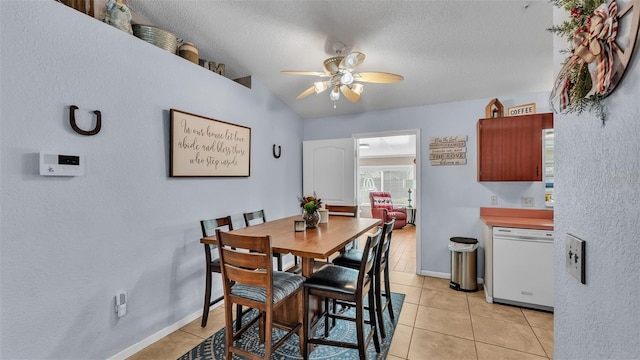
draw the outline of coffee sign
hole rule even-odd
[[[531,115],[536,113],[536,104],[534,103],[529,103],[508,108],[506,116],[514,116]]]

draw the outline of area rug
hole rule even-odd
[[[223,328],[182,356],[177,360],[216,360],[225,358],[225,328]],[[388,351],[404,300],[405,294],[392,293],[392,301],[395,321],[391,321],[388,311],[385,311],[384,322],[387,337],[381,340],[381,352],[377,354],[372,340],[368,346],[367,359],[385,359]],[[359,359],[358,350],[319,345],[309,355],[309,359],[347,359]],[[302,359],[299,349],[298,337],[295,334],[272,355],[272,359],[293,360]],[[264,345],[260,344],[258,333],[258,325],[256,322],[237,343],[245,349],[258,354],[264,354]],[[341,339],[356,343],[356,331],[354,322],[338,320],[335,327],[331,330],[329,339]],[[282,331],[274,329],[274,340],[283,335]],[[322,334],[324,330],[322,325],[318,325],[317,334]],[[350,316],[354,316],[355,310],[351,309],[344,313]],[[243,319],[252,319],[254,315],[249,312]],[[233,359],[244,359],[235,354]]]

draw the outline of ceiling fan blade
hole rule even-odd
[[[315,93],[316,92],[315,89],[316,89],[315,85],[313,86],[312,86],[298,95],[296,98],[298,100],[308,96]]]
[[[346,85],[341,85],[340,89],[342,93],[349,101],[354,102],[354,103],[359,101],[360,99],[360,94],[354,91]]]
[[[357,81],[361,82],[378,83],[394,83],[402,81],[404,79],[403,76],[395,74],[382,72],[363,72],[358,74],[353,74]]]
[[[282,74],[301,75],[316,76],[326,77],[331,76],[323,72],[305,71],[283,70],[285,71],[281,71]]]
[[[360,52],[353,52],[343,57],[339,65],[339,69],[345,69],[349,71],[352,71],[362,64],[364,62],[366,55]]]

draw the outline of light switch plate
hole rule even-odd
[[[570,234],[567,234],[566,239],[566,250],[565,254],[566,260],[566,270],[573,276],[583,284],[586,284],[585,279],[585,241],[578,238]]]
[[[532,197],[522,197],[522,205],[525,207],[534,207],[534,198]]]

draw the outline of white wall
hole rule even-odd
[[[416,189],[419,199],[416,221],[421,228],[421,271],[426,274],[450,274],[450,253],[448,249],[449,238],[455,236],[474,237],[481,242],[482,224],[479,218],[479,207],[490,206],[491,194],[498,195],[498,207],[521,207],[521,196],[535,196],[535,208],[544,208],[544,184],[540,182],[476,182],[477,159],[476,122],[485,116],[485,107],[491,99],[482,99],[428,106],[405,108],[347,116],[305,120],[304,139],[309,140],[351,137],[353,134],[383,132],[412,129],[420,129],[422,149],[419,149],[421,189]],[[430,166],[428,146],[430,137],[467,135],[467,164],[454,166]],[[505,107],[526,103],[536,102],[539,112],[546,112],[548,92],[497,96]],[[483,277],[483,253],[481,248],[478,254],[478,276]],[[348,107],[348,101],[341,104]]]
[[[242,212],[264,208],[271,219],[299,212],[297,196],[301,194],[301,158],[302,120],[254,79],[251,90],[54,1],[4,1],[0,2],[1,23],[1,108],[0,185],[1,284],[0,359],[104,359],[202,309],[204,288],[204,257],[198,220],[232,214],[235,227],[242,227]],[[252,128],[251,178],[169,178],[169,108],[174,108]],[[72,178],[41,177],[38,173],[38,152],[43,151],[85,155],[86,176]],[[72,132],[68,120],[70,104],[79,105],[76,115],[82,127],[92,127],[94,109],[102,111],[102,132],[89,138]],[[129,314],[118,320],[114,314],[114,295],[123,288],[129,292]],[[272,144],[282,145],[282,157],[276,160],[272,155]],[[217,281],[215,291],[222,294]]]
[[[555,218],[556,255],[555,262],[555,359],[640,359],[640,284],[640,246],[640,143],[638,139],[640,132],[640,59],[637,50],[627,72],[618,87],[605,101],[608,117],[605,127],[590,113],[555,116],[555,190],[556,197]],[[586,285],[581,284],[565,271],[566,234],[572,234],[586,241]],[[554,63],[560,64],[566,56],[558,52],[567,45],[556,43],[554,47]],[[559,17],[567,15],[556,10],[553,23],[560,23]]]

